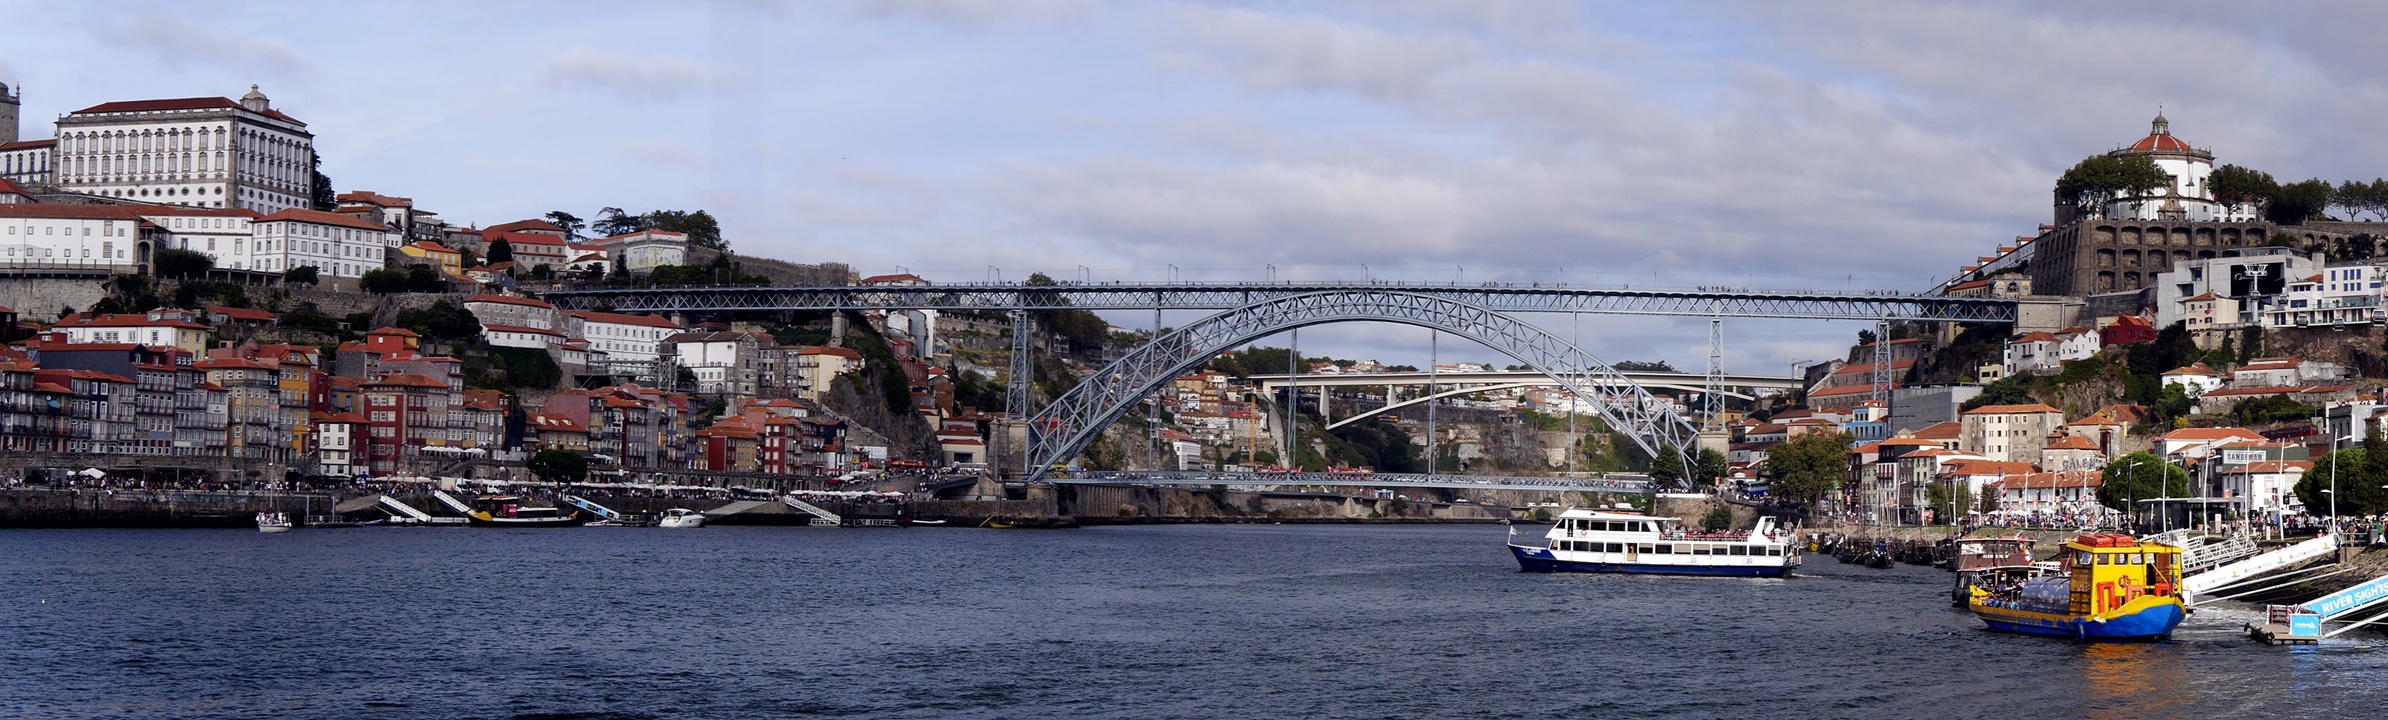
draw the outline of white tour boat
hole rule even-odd
[[[259,531],[265,533],[280,533],[289,531],[293,526],[292,521],[284,513],[276,512],[259,512],[256,517],[256,521]]]
[[[1627,511],[1578,509],[1564,511],[1539,545],[1521,545],[1512,540],[1508,545],[1523,571],[1625,573],[1783,577],[1800,562],[1792,533],[1778,526],[1773,517],[1761,517],[1750,531],[1699,532],[1682,530],[1676,518],[1649,516]]]
[[[703,526],[706,520],[706,516],[700,512],[684,508],[673,508],[664,512],[658,522],[658,527],[669,528],[698,528]]]

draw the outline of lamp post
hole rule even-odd
[[[2136,518],[2136,493],[2137,469],[2144,464],[2144,460],[2134,458],[2126,467],[2128,478],[2126,494],[2126,504],[2133,510],[2132,517]]]

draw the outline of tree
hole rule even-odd
[[[2318,460],[2312,469],[2304,474],[2293,491],[2309,514],[2327,514],[2333,510],[2332,498],[2336,496],[2335,510],[2342,515],[2367,515],[2388,511],[2388,492],[2380,487],[2388,482],[2388,441],[2383,441],[2378,426],[2373,423],[2367,430],[2363,447],[2338,450]]]
[[[1622,372],[1678,372],[1667,361],[1642,361],[1626,360],[1613,363],[1612,368]],[[1520,365],[1518,369],[1530,369]]]
[[[591,230],[601,236],[615,236],[633,233],[650,228],[645,217],[626,214],[620,207],[605,207],[600,210],[596,220],[591,226]]]
[[[201,252],[177,248],[168,248],[157,251],[153,256],[153,273],[162,278],[186,278],[196,276],[203,276],[215,266],[211,257]]]
[[[1732,524],[1732,512],[1727,506],[1720,504],[1713,507],[1702,519],[1702,527],[1709,531],[1719,531],[1729,529]]]
[[[644,215],[646,229],[664,230],[686,234],[690,245],[727,252],[728,247],[722,236],[718,222],[704,210],[689,212],[673,210],[656,210]]]
[[[1729,463],[1725,455],[1714,449],[1701,449],[1694,460],[1692,477],[1697,481],[1709,482],[1725,478],[1730,472]]]
[[[324,212],[334,211],[338,208],[337,194],[334,190],[332,181],[321,172],[321,155],[310,155],[312,185],[310,201],[313,210]]]
[[[455,340],[476,337],[482,332],[478,318],[451,299],[442,299],[426,307],[402,311],[397,318],[397,325],[433,340]]]
[[[2024,375],[2015,375],[1996,381],[1984,387],[1982,393],[1964,402],[1961,407],[1962,410],[1970,410],[1989,405],[2002,405],[2025,404],[2036,402],[2029,394],[2032,376]]]
[[[551,449],[539,451],[525,462],[525,468],[546,482],[557,483],[575,483],[583,481],[587,476],[587,461],[581,454],[566,450]]]
[[[2086,158],[2061,175],[2053,191],[2058,198],[2073,205],[2077,212],[2092,216],[2102,214],[2104,205],[2114,199],[2144,197],[2172,182],[2172,178],[2145,155],[2119,156],[2099,154]]]
[[[1831,434],[1808,432],[1776,445],[1768,451],[1765,463],[1768,471],[1773,477],[1769,490],[1782,501],[1798,505],[1812,504],[1835,488],[1848,471],[1848,456],[1851,436],[1845,433]]]
[[[1685,469],[1681,454],[1663,446],[1654,459],[1649,474],[1658,487],[1665,488],[1678,486],[1685,477]]]
[[[444,292],[447,288],[447,283],[441,272],[429,265],[412,265],[406,269],[406,291],[420,293],[433,293]]]
[[[303,284],[312,286],[319,284],[319,271],[316,266],[304,265],[289,269],[283,272],[282,277],[285,284]]]
[[[2326,182],[2316,178],[2280,186],[2265,207],[2265,219],[2280,225],[2299,225],[2321,214],[2332,201],[2334,189]]]
[[[2207,190],[2218,201],[2231,205],[2249,204],[2260,205],[2269,200],[2277,189],[2277,183],[2266,173],[2239,166],[2226,164],[2213,170],[2207,177]]]
[[[408,279],[404,273],[388,269],[375,269],[365,272],[360,278],[360,287],[368,293],[379,294],[388,294],[406,292],[408,287]]]
[[[550,222],[563,229],[566,233],[568,239],[580,239],[580,230],[586,227],[585,221],[568,212],[560,210],[546,212],[544,217]]]
[[[510,262],[514,259],[510,242],[500,237],[488,243],[488,262],[492,264]]]
[[[2148,452],[2142,451],[2115,458],[2102,470],[2102,483],[2097,494],[2100,503],[2111,508],[2133,513],[2137,500],[2190,497],[2187,471]]]
[[[1873,330],[1867,329],[1862,329],[1858,331],[1858,344],[1862,346],[1868,346],[1876,343],[1877,335]]]
[[[2196,399],[2188,395],[2184,385],[2179,383],[2166,383],[2149,407],[2150,413],[2160,425],[2170,426],[2172,419],[2187,416],[2196,406]]]
[[[2233,407],[2231,415],[2236,423],[2243,426],[2309,419],[2314,416],[2315,408],[2296,402],[2285,394],[2277,394],[2271,396],[2245,400]]]

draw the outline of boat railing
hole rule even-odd
[[[1661,534],[1663,539],[1673,541],[1745,541],[1752,540],[1754,533],[1747,531],[1690,532],[1686,531],[1672,531]]]

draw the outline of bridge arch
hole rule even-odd
[[[1601,360],[1543,329],[1479,305],[1421,293],[1363,287],[1276,297],[1212,315],[1162,335],[1098,371],[1033,415],[1028,422],[1028,478],[1039,479],[1049,468],[1078,456],[1102,431],[1165,384],[1224,352],[1267,336],[1307,326],[1347,322],[1386,322],[1434,329],[1472,340],[1504,353],[1589,401],[1604,419],[1654,458],[1662,451],[1683,454],[1697,438],[1697,429],[1661,400]]]

